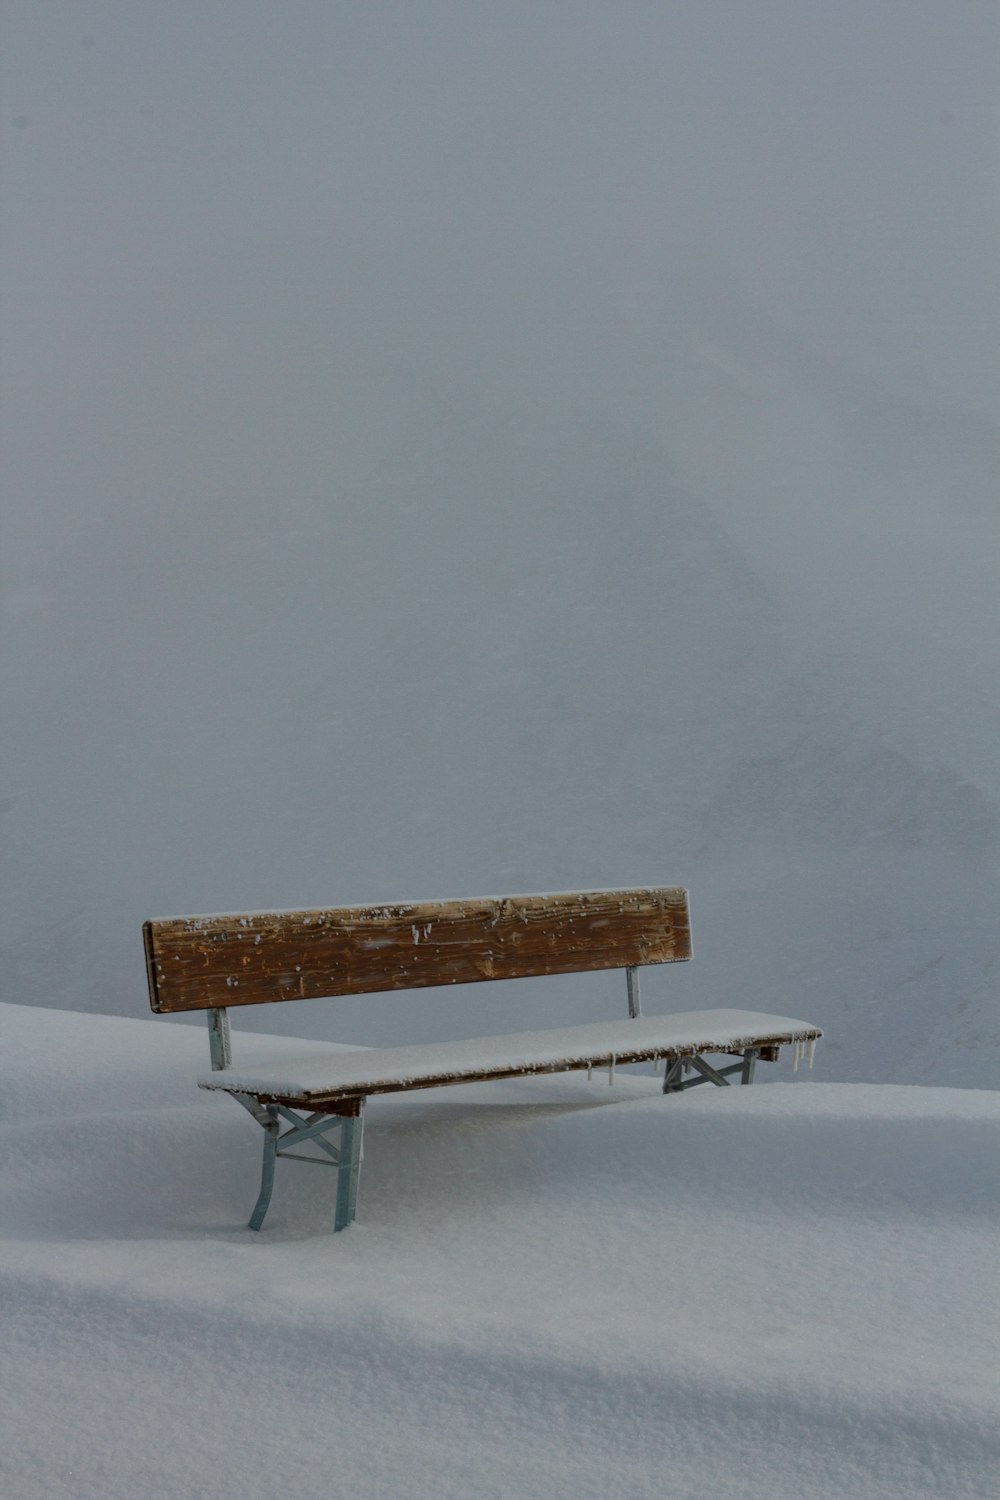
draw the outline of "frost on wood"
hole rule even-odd
[[[667,887],[461,900],[390,906],[158,919],[144,926],[151,1006],[157,1012],[205,1009],[221,1004],[251,1004],[633,966],[687,960],[691,955],[687,894],[682,888]]]
[[[284,1057],[271,1068],[265,1062],[251,1069],[236,1068],[199,1079],[200,1087],[244,1093],[271,1100],[321,1102],[361,1095],[402,1091],[476,1080],[585,1069],[590,1079],[595,1066],[607,1068],[609,1085],[617,1067],[667,1056],[690,1056],[707,1052],[741,1054],[747,1047],[772,1048],[790,1044],[806,1047],[823,1034],[819,1028],[801,1020],[747,1011],[716,1010],[593,1023],[549,1030],[398,1047],[329,1051],[316,1045],[294,1058]]]

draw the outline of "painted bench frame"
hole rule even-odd
[[[269,1205],[278,1157],[338,1168],[334,1231],[345,1229],[355,1218],[362,1153],[364,1100],[368,1095],[518,1076],[587,1069],[646,1061],[664,1062],[663,1092],[670,1095],[707,1082],[726,1087],[734,1074],[750,1085],[758,1060],[775,1061],[785,1043],[809,1052],[822,1031],[806,1022],[745,1012],[709,1011],[683,1017],[641,1017],[639,971],[642,965],[687,960],[691,955],[687,891],[668,887],[303,911],[181,917],[151,920],[143,927],[151,1008],[158,1013],[203,1009],[207,1014],[212,1074],[199,1083],[231,1094],[264,1129],[261,1188],[248,1225],[260,1230]],[[403,1049],[409,1066],[381,1077],[371,1064],[393,1057],[395,1049],[358,1049],[356,1076],[328,1086],[290,1087],[263,1077],[243,1077],[232,1067],[229,1007],[325,996],[347,995],[612,968],[625,969],[629,1021],[482,1040],[489,1060],[457,1067],[447,1043]],[[739,1060],[720,1068],[708,1063],[705,1052],[734,1054]],[[551,1041],[539,1053],[525,1061],[525,1043]]]

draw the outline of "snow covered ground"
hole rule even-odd
[[[652,1076],[524,1080],[370,1101],[358,1223],[342,1236],[329,1235],[334,1176],[282,1163],[268,1225],[258,1237],[243,1227],[257,1188],[259,1131],[231,1101],[197,1091],[208,1044],[198,1028],[3,1005],[2,1183],[5,1434],[0,1491],[8,1500],[197,1500],[264,1497],[683,1497],[858,1500],[995,1496],[1000,1463],[997,1415],[1000,1092],[823,1081],[823,1042],[812,1074],[794,1081],[785,1063],[761,1071],[776,1084],[663,1098]],[[236,1058],[244,1063],[302,1043],[237,1033]]]

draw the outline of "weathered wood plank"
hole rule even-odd
[[[146,922],[144,931],[151,1004],[155,1012],[191,1010],[605,969],[686,960],[691,956],[687,893],[681,888],[649,888],[303,911],[180,917]]]

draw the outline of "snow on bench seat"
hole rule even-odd
[[[719,1009],[654,1017],[640,1017],[550,1030],[399,1047],[362,1049],[342,1053],[316,1045],[297,1056],[276,1058],[272,1066],[259,1062],[252,1070],[234,1069],[213,1072],[197,1080],[202,1088],[246,1095],[265,1101],[317,1104],[372,1094],[618,1063],[640,1062],[663,1056],[689,1056],[706,1052],[741,1052],[747,1048],[813,1042],[823,1034],[817,1026],[791,1018],[740,1010]]]

